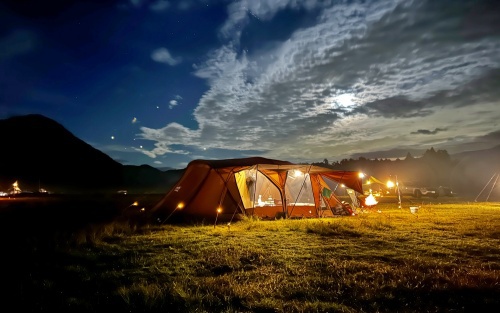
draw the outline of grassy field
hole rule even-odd
[[[319,219],[263,221],[249,219],[231,224],[214,224],[213,220],[193,225],[164,225],[136,227],[123,220],[90,224],[74,229],[45,228],[40,224],[36,233],[18,226],[3,234],[4,260],[4,304],[11,302],[16,308],[33,312],[102,312],[106,311],[119,312],[500,312],[500,203],[422,203],[417,214],[411,214],[407,203],[400,210],[395,203],[383,203],[371,210],[356,216]]]

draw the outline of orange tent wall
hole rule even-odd
[[[343,184],[357,191],[362,193],[362,183],[357,172],[347,171],[336,171],[314,166],[297,165],[289,162],[255,157],[251,158],[220,160],[195,160],[189,163],[183,175],[179,181],[153,209],[153,213],[162,212],[167,215],[178,211],[177,214],[199,218],[215,218],[218,206],[222,206],[223,214],[241,214],[273,217],[278,213],[287,212],[288,217],[298,216],[311,217],[317,217],[322,215],[318,211],[322,195],[321,191],[323,187],[328,187],[321,176],[324,176]],[[273,182],[280,191],[282,199],[282,204],[278,206],[260,207],[245,210],[239,191],[234,173],[243,170],[248,169],[257,165],[262,165],[258,170]],[[314,198],[315,206],[294,206],[287,204],[286,210],[284,197],[287,172],[295,168],[301,168],[309,171]],[[331,206],[339,203],[338,199],[333,196],[329,199],[324,200]],[[178,206],[181,202],[183,205],[182,209]]]

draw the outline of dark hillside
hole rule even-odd
[[[148,165],[136,166],[124,166],[107,155],[91,146],[75,136],[60,124],[44,116],[35,114],[8,118],[0,121],[0,131],[3,135],[0,157],[0,191],[7,191],[15,181],[19,182],[21,190],[36,192],[40,187],[56,193],[105,192],[115,192],[122,189],[139,193],[164,193],[179,179],[181,171],[175,170],[161,171]]]
[[[79,139],[58,123],[41,115],[27,115],[0,120],[0,133],[4,134],[2,141],[3,148],[0,157],[0,174],[4,180],[11,184],[15,179],[23,183],[22,187],[36,191],[39,185],[45,188],[67,189],[60,191],[76,190],[86,190],[106,188],[119,184],[122,169],[122,165],[105,154]]]

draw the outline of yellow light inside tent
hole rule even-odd
[[[177,209],[183,209],[184,208],[184,204],[185,203],[181,202],[177,205]]]

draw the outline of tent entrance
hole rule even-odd
[[[301,216],[302,217],[318,217],[318,212],[312,188],[310,175],[297,170],[283,171],[281,173],[261,171],[256,166],[249,169],[243,170],[235,173],[235,178],[243,205],[247,215],[268,218]]]

